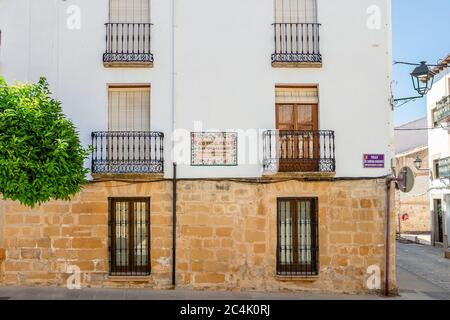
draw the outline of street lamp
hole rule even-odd
[[[396,62],[393,64],[402,64],[416,66],[416,67],[410,75],[413,83],[414,90],[418,92],[419,96],[403,98],[398,99],[394,99],[394,104],[398,104],[400,102],[405,101],[406,104],[408,101],[415,100],[421,98],[427,94],[431,89],[434,83],[434,79],[436,74],[432,71],[425,61],[421,61],[420,64],[404,62]]]
[[[413,163],[414,163],[414,167],[418,170],[421,170],[423,162],[421,158],[418,155],[416,159]]]
[[[422,97],[428,93],[431,89],[434,83],[435,72],[431,71],[425,61],[422,61],[419,66],[417,66],[411,74],[411,76],[414,88]]]

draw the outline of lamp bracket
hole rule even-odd
[[[410,97],[395,99],[393,100],[395,104],[396,104],[403,101],[407,101],[419,99],[425,97],[422,95],[418,96]]]

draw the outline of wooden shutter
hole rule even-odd
[[[150,23],[151,21],[150,0],[110,0],[110,23]]]
[[[318,104],[319,100],[318,95],[318,87],[276,87],[276,103],[279,104]]]
[[[275,0],[275,23],[317,23],[317,5],[316,0]]]
[[[109,87],[109,131],[150,131],[150,86],[142,86],[140,87]]]

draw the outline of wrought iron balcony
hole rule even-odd
[[[450,120],[450,96],[446,96],[441,99],[441,100],[437,102],[436,107],[433,113],[434,123],[447,122]]]
[[[316,173],[327,172],[331,173],[335,172],[335,140],[334,131],[288,131],[268,130],[263,133],[263,149],[264,151],[263,168],[265,172],[307,172]]]
[[[105,66],[138,66],[151,67],[153,64],[154,58],[151,52],[151,23],[106,23],[106,51],[103,56],[103,61]]]
[[[92,157],[92,173],[101,173],[124,174],[141,173],[145,174],[150,173],[164,173],[164,134],[160,132],[92,132],[92,144],[93,148]]]
[[[316,23],[273,23],[274,33],[275,51],[272,55],[272,66],[283,66],[287,65],[298,66],[320,66],[322,62],[322,56],[320,52],[320,24]]]
[[[439,177],[442,178],[450,178],[450,157],[448,157],[439,160]]]

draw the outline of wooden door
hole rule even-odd
[[[305,172],[317,172],[319,168],[319,160],[320,154],[319,149],[318,122],[318,106],[315,104],[276,104],[276,127],[279,131],[280,138],[278,147],[280,160],[279,169],[282,172],[296,171]]]

